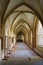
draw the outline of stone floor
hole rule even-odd
[[[37,56],[38,55],[34,53],[25,43],[19,43],[21,42],[17,43],[12,54],[11,58],[9,59],[20,60],[24,60],[22,59],[27,60],[29,59],[27,58],[38,58],[36,57],[40,58],[41,57]]]
[[[6,61],[0,61],[0,65],[43,65],[43,59],[42,59],[36,54],[24,43],[22,43],[18,42],[18,44],[17,42],[15,48],[13,48],[13,52],[11,53],[10,58]]]

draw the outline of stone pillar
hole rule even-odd
[[[35,48],[36,46],[36,27],[38,20],[36,16],[34,19],[33,27],[32,34],[32,48]]]
[[[31,45],[31,29],[28,33],[28,44]]]
[[[32,43],[32,32],[31,30],[31,34],[30,37],[31,35],[30,40],[30,46]]]
[[[36,31],[34,30],[32,34],[32,48],[35,48],[36,46]]]
[[[14,37],[14,47],[16,43],[16,37]]]
[[[5,37],[6,39],[6,49],[7,47],[7,36]]]
[[[3,50],[2,54],[3,54],[2,58],[4,61],[5,56],[5,52],[6,54],[5,49],[6,47],[5,36],[3,36]]]
[[[0,40],[0,59],[2,59],[1,56],[2,58],[1,51],[1,37]]]
[[[2,59],[1,56],[2,56],[1,53],[1,48],[2,38],[1,40],[2,36],[2,32],[1,23],[1,15],[0,18],[0,61]]]
[[[25,42],[28,46],[28,32],[26,32],[25,37]]]
[[[10,37],[8,35],[7,42],[7,48],[9,52],[10,49]]]

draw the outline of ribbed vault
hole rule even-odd
[[[16,35],[19,31],[21,31],[25,34],[27,31],[27,29],[22,25],[21,25],[18,27],[17,28],[15,31]]]
[[[4,17],[4,20],[2,19],[4,22],[7,16],[8,17],[16,9],[16,12],[18,9],[17,8],[20,7],[21,5],[25,5],[29,8],[35,13],[41,21],[43,23],[43,18],[42,17],[43,17],[43,15],[42,14],[43,12],[42,11],[43,11],[42,4],[43,4],[43,1],[41,0],[38,1],[37,0],[33,0],[31,1],[31,0],[22,0],[21,2],[20,0],[3,0],[3,1],[0,0],[0,4],[1,5],[0,8],[2,8],[2,9],[0,9],[1,16],[3,16]],[[3,8],[5,9],[3,10]],[[3,11],[3,13],[1,13]],[[6,2],[6,5],[5,2]],[[12,3],[14,3],[12,4]],[[34,4],[36,4],[34,5]],[[37,5],[36,5],[37,4]],[[21,7],[22,8],[22,7]],[[19,8],[20,9],[20,8]],[[3,14],[4,13],[4,14]]]
[[[29,30],[29,26],[32,31],[31,27],[22,19],[20,20],[14,25],[13,30],[14,30],[18,27],[16,26],[22,25],[26,27],[27,29],[28,30]]]

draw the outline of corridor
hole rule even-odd
[[[38,56],[36,56],[38,55],[34,53],[26,44],[21,42],[17,42],[15,48],[14,48],[10,59],[8,60],[12,60],[22,62],[28,61],[32,59],[33,60],[40,60],[42,59]]]
[[[43,63],[42,59],[38,56],[36,56],[38,55],[34,53],[26,44],[21,42],[17,42],[15,48],[13,48],[13,52],[11,54],[9,59],[5,61],[2,61],[0,64],[3,65],[31,65],[29,64],[33,65],[31,64],[35,65],[34,64],[36,65],[36,61],[37,63],[37,65],[39,64],[39,65],[42,64],[43,64]],[[40,63],[40,62],[41,62],[42,63]]]
[[[2,0],[4,1],[0,0],[0,65],[43,65],[43,0]]]

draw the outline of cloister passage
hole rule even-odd
[[[41,62],[42,64],[43,58],[43,1],[41,0],[37,1],[39,0],[2,0],[4,1],[0,0],[0,61],[3,61],[1,62],[2,64],[1,65],[4,63],[5,63],[5,65],[6,65],[6,62],[8,63],[9,61],[11,64],[11,61],[17,64],[20,63],[31,63],[32,65],[32,63],[35,64],[33,63],[34,61],[36,65],[36,63],[39,63],[39,64],[40,65],[40,63]],[[4,60],[5,62],[3,62]]]
[[[9,58],[9,60],[14,60],[14,61],[19,63],[19,62],[32,61],[32,60],[35,60],[36,61],[36,60],[41,60],[41,58],[34,52],[25,43],[22,42],[17,42],[15,48],[13,48],[13,51],[10,58]],[[20,61],[18,62],[18,61]],[[35,58],[35,59],[34,59]]]

